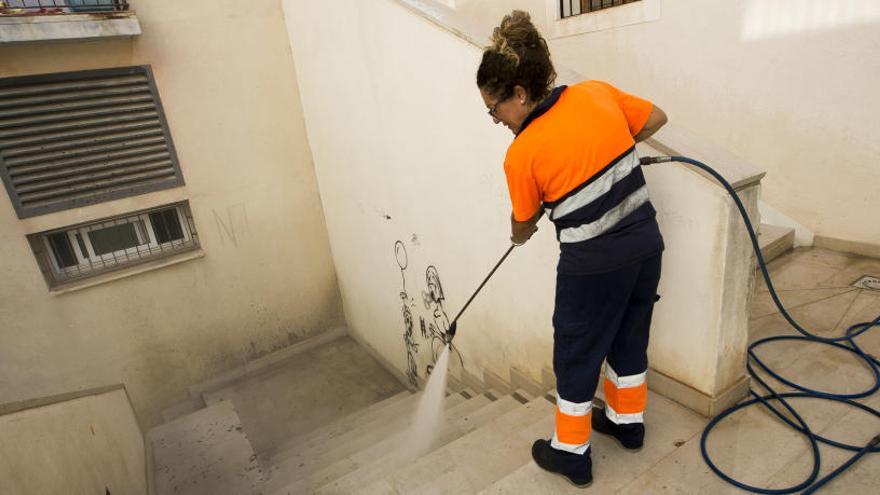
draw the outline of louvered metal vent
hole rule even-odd
[[[8,78],[0,78],[0,171],[19,219],[181,185],[183,179],[150,68],[144,66],[93,71]]]

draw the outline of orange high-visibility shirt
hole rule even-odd
[[[558,238],[561,244],[560,272],[591,273],[615,267],[653,255],[662,250],[662,241],[634,146],[634,137],[644,126],[653,108],[652,102],[626,93],[605,82],[585,81],[572,86],[557,88],[529,114],[507,152],[504,165],[515,221],[525,221],[533,217],[543,205],[556,225]]]
[[[642,129],[654,107],[651,102],[626,93],[605,82],[597,81],[585,81],[564,89],[554,104],[538,117],[527,121],[508,150],[504,164],[515,220],[526,221],[535,215],[543,202],[553,202],[576,188],[594,175],[635,144],[633,137]]]

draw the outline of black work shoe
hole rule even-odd
[[[579,455],[554,449],[550,445],[549,440],[539,439],[532,444],[532,456],[536,463],[543,469],[563,476],[576,487],[585,488],[591,484],[593,479],[589,447],[584,455]]]
[[[592,430],[615,438],[625,449],[633,451],[639,451],[643,447],[645,431],[643,423],[638,423],[617,425],[608,419],[603,408],[592,408]]]

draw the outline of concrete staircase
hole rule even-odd
[[[340,493],[407,493],[411,487],[402,485],[391,489],[404,473],[414,473],[411,477],[400,478],[412,484],[414,479],[430,481],[428,474],[442,475],[445,468],[437,470],[432,456],[440,455],[448,457],[449,453],[458,451],[462,442],[481,432],[496,431],[498,422],[503,418],[517,417],[522,422],[533,422],[535,405],[521,394],[493,397],[491,393],[465,398],[466,392],[448,396],[445,407],[445,421],[435,434],[430,453],[415,459],[407,456],[408,424],[417,403],[415,398],[403,407],[405,411],[396,414],[386,413],[376,420],[383,426],[366,425],[351,433],[350,439],[343,437],[321,442],[319,446],[309,445],[308,440],[291,449],[291,454],[283,453],[275,460],[271,460],[270,479],[267,483],[267,494]],[[543,398],[534,402],[544,406],[542,416],[552,417],[552,406]],[[291,459],[308,460],[312,462],[296,462]]]
[[[249,432],[243,411],[253,411],[233,389],[263,370],[270,370],[309,351],[323,359],[347,337],[337,334],[312,343],[302,343],[299,350],[285,350],[283,356],[267,356],[265,364],[227,373],[208,382],[192,387],[186,399],[162,413],[168,422],[151,430],[147,436],[152,462],[151,495],[195,494],[232,495],[350,494],[579,493],[560,478],[541,471],[530,458],[530,445],[536,438],[549,437],[554,425],[553,376],[548,367],[539,385],[514,368],[506,379],[484,369],[478,374],[459,368],[449,375],[442,427],[437,429],[427,453],[413,457],[406,449],[420,395],[409,391],[386,392],[383,399],[347,410],[315,426],[314,419],[295,418],[309,427],[268,441],[265,430]],[[595,492],[637,493],[638,480],[651,475],[650,469],[663,459],[674,455],[682,445],[693,447],[705,419],[650,391],[650,421],[665,426],[650,431],[645,453],[635,458],[602,435],[593,435]],[[761,225],[759,242],[768,261],[792,249],[793,229]],[[304,386],[301,374],[283,387]],[[300,365],[297,372],[319,373],[315,367]],[[362,374],[363,362],[357,363],[357,371]],[[256,382],[265,383],[262,375],[256,375]],[[260,388],[273,396],[272,387]],[[344,361],[352,361],[349,349]]]
[[[584,493],[557,476],[542,471],[530,458],[530,447],[535,438],[547,438],[553,430],[555,407],[549,394],[534,396],[520,389],[506,395],[491,389],[480,395],[467,388],[459,392],[449,392],[443,406],[445,412],[443,426],[438,429],[428,452],[420,456],[409,456],[405,447],[410,426],[420,395],[403,392],[336,421],[283,442],[275,450],[256,456],[246,441],[246,432],[235,426],[234,406],[226,399],[159,427],[166,434],[153,436],[154,449],[165,449],[165,460],[157,463],[158,495],[182,494],[245,495],[352,494],[503,494]],[[689,450],[688,457],[697,456],[700,429],[705,425],[705,419],[649,390],[650,417],[648,442],[639,456],[624,450],[613,439],[597,434],[592,437],[594,452],[594,493],[654,493],[650,480],[657,475],[651,469],[666,458],[674,462],[682,447]],[[169,460],[168,451],[195,438],[202,441],[195,446],[172,453]],[[187,425],[189,433],[170,438],[167,433],[178,429],[181,424]],[[633,487],[646,479],[650,490]]]
[[[154,459],[152,493],[159,495],[184,494],[251,494],[256,495],[379,493],[475,493],[530,462],[529,451],[532,441],[553,431],[554,405],[546,395],[536,397],[522,389],[506,394],[490,389],[481,394],[465,387],[458,391],[448,390],[444,403],[443,426],[436,431],[428,453],[420,457],[409,458],[406,447],[420,394],[405,391],[331,423],[288,440],[269,452],[255,454],[231,400],[206,397],[207,407],[183,415],[151,430],[148,435]]]
[[[422,455],[409,454],[410,429],[421,395],[405,390],[330,419],[286,437],[266,442],[266,426],[243,414],[254,409],[231,390],[241,386],[241,380],[203,391],[189,401],[203,406],[173,406],[167,416],[175,418],[147,432],[152,464],[151,495],[429,494],[523,493],[582,493],[558,477],[540,470],[529,457],[533,440],[550,437],[554,427],[555,411],[551,370],[547,369],[540,385],[513,368],[508,381],[485,370],[479,376],[460,369],[457,377],[450,373],[442,424],[434,433],[430,448]],[[618,493],[683,445],[693,445],[706,419],[649,390],[650,422],[663,428],[650,428],[645,450],[639,457],[623,450],[611,438],[593,435],[595,493]],[[278,390],[266,387],[269,374],[241,378],[259,382],[262,391]],[[294,382],[284,382],[283,387],[303,387],[308,378],[300,374]],[[313,425],[313,419],[297,415],[294,420]],[[299,405],[302,396],[294,394]],[[341,400],[351,402],[350,394]]]
[[[784,227],[761,223],[758,233],[758,239],[762,254],[767,263],[787,252],[793,249],[795,230],[790,227]]]
[[[248,431],[248,422],[241,419],[247,404],[236,404],[242,396],[231,393],[246,380],[255,380],[254,374],[242,373],[192,387],[188,398],[163,412],[167,422],[150,430],[146,437],[150,452],[150,495],[202,494],[207,495],[274,495],[316,493],[476,493],[528,463],[531,442],[552,432],[554,408],[547,384],[540,385],[511,370],[512,384],[488,372],[479,377],[468,374],[461,379],[449,374],[442,425],[433,434],[433,440],[426,454],[414,457],[407,446],[420,394],[405,390],[322,425],[272,443],[272,447],[260,451],[255,431]],[[317,345],[338,346],[338,340]],[[297,360],[297,355],[289,355],[287,361]]]

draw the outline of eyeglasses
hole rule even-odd
[[[509,94],[509,95],[504,97],[500,99],[493,105],[488,109],[488,115],[493,118],[497,119],[498,117],[496,110],[498,106],[499,105],[513,96],[513,94]]]

